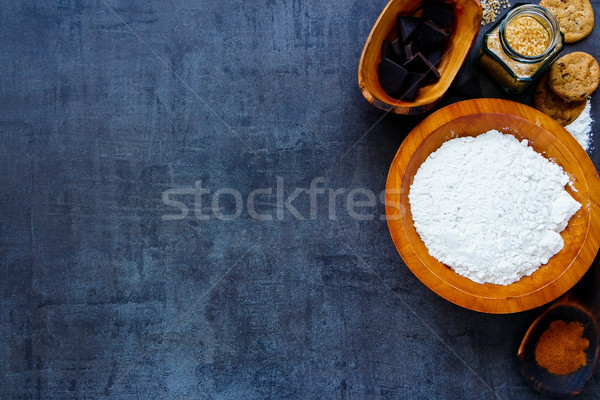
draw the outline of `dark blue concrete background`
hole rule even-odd
[[[364,41],[387,0],[367,1],[234,0],[226,1],[147,1],[113,0],[13,1],[0,1],[0,399],[541,399],[515,372],[515,351],[528,325],[541,310],[512,315],[483,315],[454,306],[426,289],[403,264],[389,236],[381,204],[360,209],[374,220],[357,221],[345,209],[344,194],[335,201],[336,218],[329,217],[327,195],[317,197],[315,218],[311,220],[309,198],[304,192],[293,202],[304,221],[279,206],[276,194],[259,196],[257,211],[274,217],[270,222],[253,219],[245,209],[233,222],[211,215],[210,195],[198,211],[210,215],[206,221],[192,211],[184,220],[163,220],[178,211],[161,200],[165,189],[191,189],[198,180],[213,193],[222,188],[236,189],[245,199],[254,188],[274,188],[282,179],[286,196],[324,176],[326,189],[365,189],[377,194],[384,188],[388,167],[404,136],[421,118],[386,115],[366,103],[357,87],[357,65]],[[469,62],[442,104],[477,96],[506,97]],[[600,33],[597,28],[591,37],[572,47],[600,56]],[[600,380],[598,373],[579,399],[599,398]],[[221,212],[230,215],[236,211],[233,196],[221,196]],[[192,195],[173,197],[191,206]],[[600,109],[599,95],[595,96],[592,111]],[[599,149],[589,152],[599,166]],[[531,93],[516,98],[529,104]]]

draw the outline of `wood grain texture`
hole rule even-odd
[[[479,0],[448,0],[443,3],[454,4],[454,18],[451,30],[451,35],[447,48],[447,52],[437,67],[440,72],[440,80],[434,84],[423,86],[414,102],[409,102],[395,99],[386,94],[380,83],[378,70],[381,59],[381,48],[384,39],[392,40],[396,34],[397,28],[397,15],[412,15],[420,9],[424,1],[391,0],[384,9],[374,25],[363,49],[358,70],[358,81],[361,91],[366,99],[375,106],[383,110],[405,115],[420,114],[430,110],[445,94],[468,55],[474,44],[481,26],[482,8]]]
[[[386,211],[389,229],[395,244],[405,263],[420,280],[437,294],[456,304],[469,309],[489,313],[512,313],[526,310],[548,303],[566,292],[585,274],[594,259],[600,245],[599,216],[600,182],[595,167],[585,152],[573,137],[556,122],[541,112],[522,104],[500,99],[476,99],[453,104],[434,113],[417,126],[406,138],[392,162],[386,186]],[[520,139],[527,139],[535,150],[559,164],[571,177],[573,188],[567,187],[568,191],[582,206],[561,234],[565,242],[564,248],[533,274],[507,286],[488,284],[479,284],[459,275],[431,256],[414,228],[408,200],[408,191],[418,168],[427,157],[449,139],[462,136],[473,136],[494,129],[512,134]]]

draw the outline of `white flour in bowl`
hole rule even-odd
[[[409,200],[415,228],[432,256],[461,275],[479,283],[507,285],[531,274],[563,248],[564,243],[560,233],[581,206],[564,188],[570,179],[560,166],[546,159],[527,145],[527,141],[520,142],[513,136],[492,130],[475,137],[456,138],[445,143],[425,160],[418,170],[409,191]]]

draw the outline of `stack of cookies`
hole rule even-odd
[[[596,89],[600,81],[600,68],[593,56],[583,52],[574,52],[564,56],[555,62],[548,74],[541,79],[535,91],[534,98],[534,104],[536,108],[550,116],[564,126],[571,124],[582,112],[585,108],[587,99]],[[594,25],[594,14],[589,0],[541,0],[540,5],[551,11],[558,21],[566,43],[572,43],[583,39],[591,33]]]
[[[550,116],[562,125],[566,126],[573,122],[581,113],[585,107],[587,99],[596,89],[600,81],[600,67],[594,57],[584,52],[576,52],[565,55],[555,62],[548,73],[542,79],[535,90],[534,99],[534,104],[536,108]]]

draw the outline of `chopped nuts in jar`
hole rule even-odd
[[[508,25],[506,31],[506,36],[509,44],[516,52],[529,57],[536,56],[543,53],[548,47],[550,43],[550,39],[547,31],[542,24],[532,17],[525,16],[512,20]]]
[[[518,93],[523,91],[547,69],[564,48],[564,39],[556,19],[548,10],[538,5],[528,4],[521,4],[513,8],[486,33],[478,54],[478,63],[483,68],[509,93]]]
[[[521,63],[514,60],[505,53],[502,49],[498,29],[489,34],[487,45],[489,49],[509,67],[517,77],[524,78],[528,77],[534,73],[542,62],[534,63]]]

